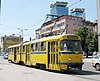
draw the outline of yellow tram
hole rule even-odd
[[[83,63],[82,60],[83,55],[82,50],[81,44],[80,43],[80,39],[81,41],[80,37],[72,34],[67,34],[63,35],[53,36],[43,38],[41,39],[37,39],[33,41],[28,42],[16,45],[11,46],[7,49],[9,49],[8,61],[16,63],[19,63],[31,66],[35,66],[39,68],[53,70],[57,70],[59,71],[64,70],[68,70],[70,68],[76,68],[81,70],[82,68]]]

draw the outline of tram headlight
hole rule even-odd
[[[73,60],[71,59],[73,58],[69,58],[69,61]]]

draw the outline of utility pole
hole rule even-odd
[[[6,53],[6,49],[7,41],[6,43],[7,38],[6,35],[2,38],[4,38],[4,48],[3,52]]]
[[[97,10],[97,14],[98,26],[98,51],[100,54],[100,0],[96,0]]]
[[[23,31],[28,29],[22,29],[18,28],[19,31],[20,29],[21,36],[20,34],[21,41],[20,48],[24,49],[23,48]],[[20,63],[22,63],[22,54],[21,56],[22,50],[20,50]]]
[[[0,17],[1,15],[1,0],[0,1]]]
[[[27,29],[22,29],[18,28],[18,30],[20,30],[21,35],[20,33],[21,43],[23,43],[23,39],[24,39],[23,35],[23,31],[29,30]]]

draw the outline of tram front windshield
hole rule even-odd
[[[82,49],[82,48],[81,44],[79,40],[62,40],[60,44],[60,49],[63,50],[76,51],[81,51]]]

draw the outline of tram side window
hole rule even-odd
[[[13,49],[12,47],[10,53],[13,53]]]
[[[17,53],[19,53],[19,47],[17,47]]]
[[[10,49],[8,49],[8,53],[10,53]]]
[[[23,46],[23,52],[25,52],[25,46]]]
[[[45,51],[46,49],[46,42],[42,42],[41,45],[41,51]]]
[[[55,41],[54,41],[52,42],[51,43],[51,52],[55,52]]]
[[[13,52],[13,48],[10,48],[9,51],[12,55],[14,51]]]
[[[34,48],[34,44],[31,44],[31,50],[34,51],[35,49]]]
[[[11,51],[11,53],[14,53],[14,48],[12,48]]]
[[[10,53],[10,49],[8,49],[8,53]]]
[[[35,45],[35,51],[37,51],[37,42]]]
[[[55,42],[56,47],[56,51],[58,51],[58,41]]]
[[[9,53],[11,53],[11,47],[9,50]]]
[[[36,43],[36,51],[40,51],[40,43]]]

